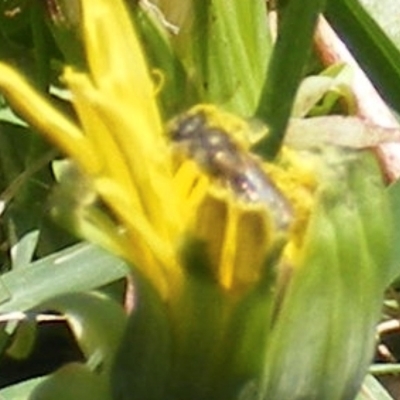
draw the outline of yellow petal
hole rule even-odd
[[[37,92],[29,85],[27,81],[10,67],[4,64],[0,63],[0,90],[11,105],[30,125],[39,131],[50,141],[60,149],[66,155],[76,160],[83,170],[89,173],[97,173],[102,166],[92,146],[82,133],[78,127],[52,106]]]
[[[272,221],[265,208],[258,204],[249,204],[239,200],[226,190],[219,188],[211,188],[197,210],[197,217],[194,224],[193,235],[205,241],[211,262],[216,278],[225,289],[240,292],[253,285],[259,278],[263,263],[275,240]]]
[[[145,133],[157,137],[162,136],[162,126],[155,99],[155,90],[145,60],[143,52],[127,12],[122,2],[105,0],[82,0],[83,17],[85,42],[90,70],[95,86],[107,96],[111,102],[116,101],[123,104],[129,104],[131,109],[142,115],[149,125],[149,129]]]

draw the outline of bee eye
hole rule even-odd
[[[189,140],[196,136],[201,134],[201,132],[204,128],[205,124],[205,116],[201,113],[191,115],[178,120],[177,125],[170,131],[171,139],[177,142],[185,140]]]

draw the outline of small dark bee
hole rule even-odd
[[[219,128],[208,126],[206,115],[202,112],[183,115],[176,120],[170,132],[172,140],[190,157],[194,159],[205,172],[229,188],[243,201],[263,203],[272,214],[275,225],[278,230],[287,230],[293,218],[293,212],[290,203],[264,171],[256,158],[239,147],[226,132]]]

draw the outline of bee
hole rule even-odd
[[[210,126],[204,112],[200,111],[192,114],[185,114],[177,118],[170,131],[171,138],[175,144],[197,163],[203,171],[223,185],[230,188],[239,198],[247,202],[264,204],[271,213],[276,228],[281,231],[286,231],[293,220],[293,211],[291,205],[287,199],[277,187],[263,169],[258,159],[250,153],[244,150],[221,128]]]

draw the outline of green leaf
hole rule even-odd
[[[4,355],[3,354],[6,350],[10,342],[10,333],[8,329],[7,330],[7,325],[0,330],[0,355]],[[14,330],[15,326],[13,326],[11,330],[12,331]],[[0,393],[1,395],[1,391]]]
[[[45,4],[43,9],[46,9],[47,24],[58,47],[69,65],[73,65],[79,68],[83,68],[85,65],[85,59],[82,41],[81,24],[81,17],[80,2],[77,0],[52,0],[54,1]]]
[[[45,302],[38,307],[39,310],[50,310],[60,312],[65,316],[79,346],[88,362],[88,366],[93,370],[100,371],[101,374],[108,374],[111,368],[117,348],[120,343],[126,324],[127,318],[122,306],[110,298],[100,293],[90,292],[92,293],[73,293],[62,295]]]
[[[37,386],[29,397],[29,400],[87,400],[91,399],[102,400],[112,400],[112,398],[107,390],[106,380],[95,374],[85,365],[78,363],[70,363],[57,371]]]
[[[398,88],[400,84],[400,51],[380,27],[357,0],[328,0],[326,11],[326,15],[329,21],[343,38],[352,53],[359,62],[371,80],[377,87],[382,96],[390,103],[392,107],[399,111],[400,95]]]
[[[32,55],[32,37],[30,33],[31,13],[31,9],[32,3],[21,1],[0,1],[0,59],[8,63],[12,64],[19,69],[29,78],[33,78],[35,74],[36,70],[34,59]]]
[[[49,47],[48,34],[43,16],[42,8],[40,4],[34,2],[30,7],[30,26],[32,34],[33,48],[34,56],[36,65],[35,72],[35,80],[38,87],[46,90],[50,84],[50,60]]]
[[[325,6],[325,0],[289,0],[277,2],[281,5],[281,20],[279,26],[278,37],[272,54],[267,77],[255,116],[268,123],[270,134],[257,144],[256,151],[269,158],[273,158],[278,152],[283,140],[284,134],[291,112],[296,92],[301,81],[310,52],[313,38],[313,33],[318,16]]]
[[[43,377],[39,377],[21,382],[7,387],[0,390],[0,398],[7,400],[27,400],[32,392],[34,391],[36,387],[43,382],[47,378]]]
[[[87,360],[87,364],[75,363],[69,364],[58,370],[44,381],[34,388],[30,399],[52,399],[56,394],[59,399],[111,399],[109,383],[110,379],[109,373],[127,321],[123,307],[110,298],[99,293],[71,293],[51,299],[40,305],[38,309],[57,311],[63,314],[67,319],[76,340]]]
[[[9,121],[0,123],[0,212],[2,216],[6,235],[4,239],[11,248],[27,233],[38,229],[39,225],[47,227],[44,206],[50,188],[53,182],[53,178],[48,167],[49,163],[56,156],[56,152],[39,140],[35,134],[29,129]],[[56,242],[60,237],[54,230],[49,238],[42,233],[39,242],[45,245],[51,242],[53,246],[48,251],[54,251]],[[62,245],[65,247],[65,240]]]
[[[20,118],[8,107],[2,107],[4,106],[0,107],[0,121],[8,122],[9,123],[13,125],[16,125],[25,128],[27,127],[27,123]],[[2,96],[0,96],[0,99],[2,99]]]
[[[37,326],[35,321],[30,320],[20,321],[13,335],[13,339],[11,345],[7,349],[7,354],[11,357],[15,359],[22,359],[27,358],[33,349],[37,335]]]
[[[22,268],[28,266],[31,262],[38,242],[39,232],[35,230],[30,232],[23,236],[19,242],[13,246],[11,253],[12,261],[13,268]]]
[[[371,375],[367,375],[362,386],[361,390],[357,396],[355,400],[394,400],[389,394],[377,380],[376,378]]]
[[[400,0],[360,0],[360,3],[374,20],[376,21],[385,33],[397,47],[400,51],[400,28],[398,22],[398,12],[400,5]]]
[[[229,111],[248,117],[253,115],[258,103],[264,81],[270,53],[271,43],[268,30],[265,2],[260,0],[245,2],[241,0],[196,0],[193,6],[193,24],[191,30],[183,31],[179,44],[184,49],[180,52],[181,58],[190,60],[186,65],[187,71],[194,71],[194,79],[199,91],[201,101],[220,105]]]
[[[126,276],[128,272],[128,266],[120,259],[93,245],[87,244],[81,244],[69,248],[65,250],[34,262],[28,267],[11,271],[1,276],[3,286],[0,298],[5,291],[7,300],[0,305],[0,312],[23,311],[31,309],[55,296],[72,292],[92,290]]]
[[[353,78],[351,68],[344,64],[336,64],[327,68],[318,75],[313,75],[303,79],[298,89],[293,106],[291,117],[296,118],[310,116],[324,115],[325,116],[331,113],[333,108],[340,98],[342,108],[347,105],[347,110],[350,114],[354,114],[354,97],[351,91],[351,82]]]
[[[189,79],[181,61],[178,57],[167,34],[163,28],[150,14],[142,10],[141,6],[134,6],[133,15],[147,55],[152,67],[160,71],[162,75],[160,78],[160,95],[161,105],[166,119],[186,110],[193,104],[199,102],[198,94]]]

